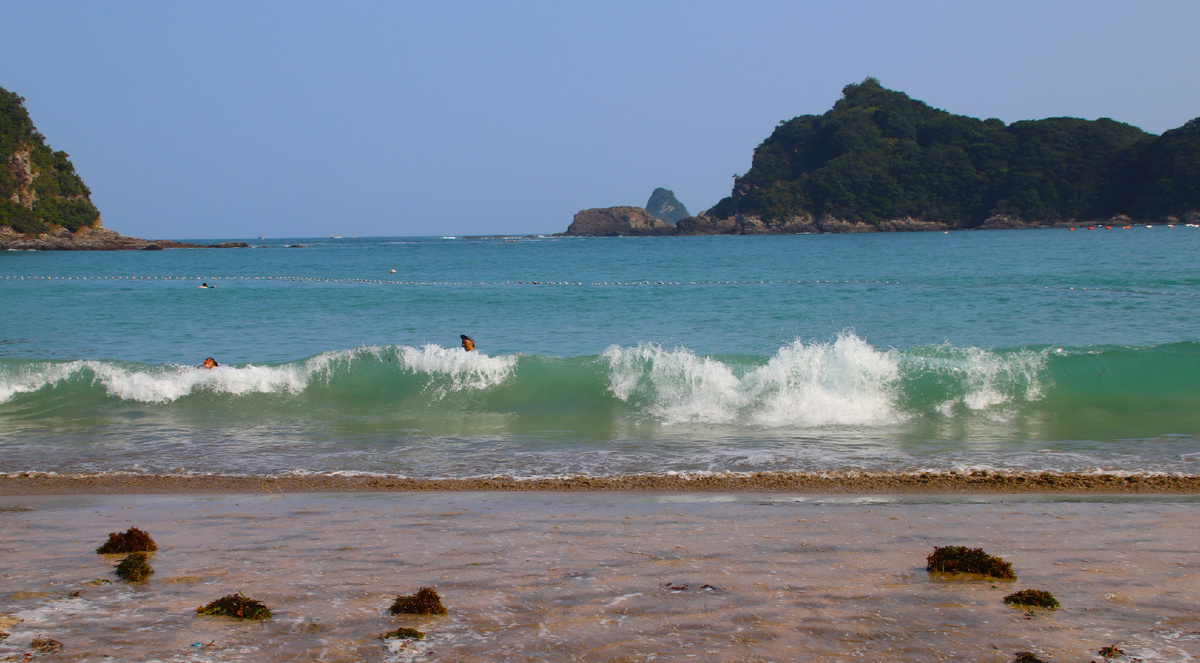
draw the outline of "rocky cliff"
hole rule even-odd
[[[42,134],[35,128],[20,96],[0,87],[0,249],[17,250],[153,250],[169,248],[220,248],[249,246],[243,242],[202,245],[163,240],[152,241],[124,236],[103,227],[99,213],[90,198],[90,191],[76,172],[67,152],[51,150]]]
[[[672,191],[662,188],[657,188],[652,192],[645,209],[655,218],[670,224],[675,224],[682,219],[690,217],[686,207],[677,199]]]
[[[655,218],[644,208],[628,206],[613,207],[582,210],[575,215],[572,223],[564,234],[568,236],[639,236],[670,235],[675,233],[675,226]]]
[[[60,229],[74,231],[100,225],[100,214],[90,200],[90,191],[76,172],[66,152],[53,150],[46,144],[44,136],[35,128],[19,96],[0,87],[0,160],[0,226],[25,234],[56,232]]]

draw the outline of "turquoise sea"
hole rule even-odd
[[[852,235],[662,238],[365,238],[248,240],[255,248],[140,252],[0,252],[0,472],[281,474],[345,472],[422,477],[541,476],[778,470],[947,470],[962,468],[1200,474],[1200,227],[1136,227]],[[459,333],[476,339],[472,354],[458,348]],[[214,371],[197,368],[207,355],[221,363]]]

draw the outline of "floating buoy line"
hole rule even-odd
[[[474,286],[515,286],[524,285],[547,286],[617,286],[621,287],[640,286],[728,286],[837,284],[846,285],[901,285],[901,281],[848,279],[693,281],[628,280],[624,281],[537,281],[533,280],[501,281],[411,281],[376,279],[270,276],[52,276],[7,275],[0,276],[0,280],[13,281],[188,281],[197,283],[224,282],[270,282],[402,286]],[[1107,292],[1153,296],[1196,297],[1199,293],[1166,292],[1125,288],[1046,285],[1040,289],[1091,292]],[[935,284],[924,284],[936,288]]]
[[[501,281],[410,281],[375,279],[267,276],[115,276],[18,276],[0,276],[1,280],[34,280],[47,281],[78,280],[115,281],[190,281],[198,283],[238,281],[242,282],[255,281],[384,285],[427,286],[492,286],[525,285],[588,286],[639,286],[656,285],[660,286],[719,285],[818,284],[865,284],[898,285],[900,281],[874,280],[779,280],[709,281],[667,281],[645,280],[617,281],[537,281],[533,280]]]

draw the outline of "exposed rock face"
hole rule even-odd
[[[716,219],[702,214],[701,216],[688,217],[679,221],[676,225],[676,235],[705,235],[740,234],[738,230],[739,227],[734,217],[723,219]]]
[[[236,248],[249,247],[247,243],[236,242],[207,245],[180,242],[168,240],[155,240],[151,241],[133,237],[122,236],[114,231],[103,228],[98,221],[96,227],[85,227],[74,233],[62,228],[53,233],[41,233],[34,235],[19,233],[6,226],[0,226],[0,249],[11,250],[156,250],[171,248]]]
[[[662,188],[656,188],[647,202],[646,209],[653,217],[670,224],[675,224],[689,215],[684,205],[675,198],[673,191]]]
[[[615,207],[582,210],[575,215],[572,223],[564,234],[568,236],[636,236],[671,235],[675,233],[675,226],[654,218],[647,210],[637,207],[619,206]]]

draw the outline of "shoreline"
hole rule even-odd
[[[764,472],[741,474],[696,474],[589,476],[542,478],[491,477],[425,479],[368,475],[315,474],[306,476],[101,474],[74,475],[34,472],[19,472],[0,475],[0,496],[47,495],[298,493],[510,492],[688,492],[854,494],[890,493],[907,494],[1135,494],[1147,495],[1200,494],[1200,475],[968,471],[960,472],[884,472],[838,471],[834,472]]]
[[[281,495],[258,491],[251,495],[0,498],[7,568],[0,579],[0,661],[23,661],[50,637],[70,660],[347,661],[638,661],[701,658],[724,661],[897,661],[963,660],[1009,663],[1023,650],[1053,661],[1096,661],[1101,648],[1119,647],[1129,660],[1179,661],[1200,655],[1195,599],[1200,586],[1200,516],[1190,500],[951,500],[771,499],[769,493],[501,492]],[[925,562],[935,546],[977,546],[1010,562],[1019,579],[1000,581],[929,573]],[[112,573],[120,555],[95,554],[108,533],[134,526],[151,534],[159,547],[148,559],[155,572],[145,583],[125,584]],[[197,616],[196,607],[235,591],[261,601],[275,613],[265,622]],[[394,616],[386,609],[396,597],[423,587],[435,587],[449,613],[443,616]],[[1062,604],[1058,610],[1013,609],[1003,597],[1026,588],[1048,591]],[[400,626],[424,632],[420,641],[379,638]]]

